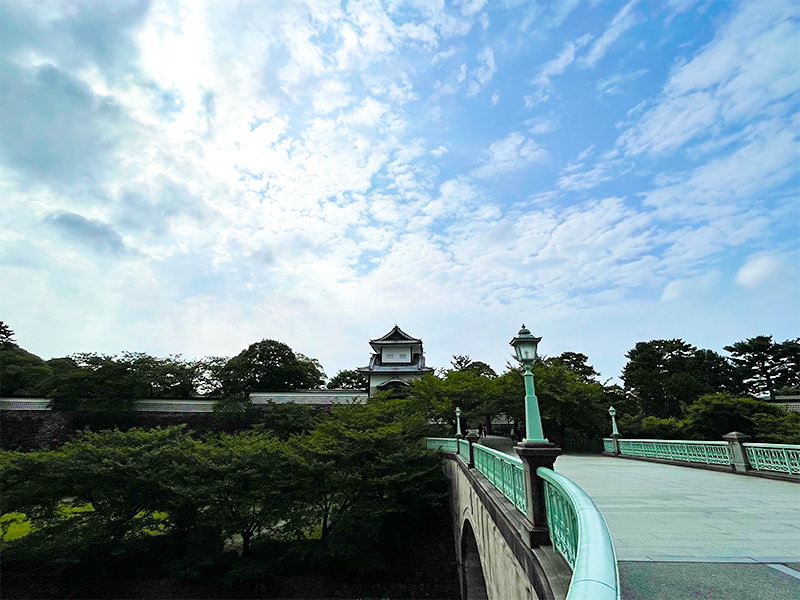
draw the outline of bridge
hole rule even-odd
[[[564,455],[551,457],[551,467],[537,466],[522,451],[519,456],[508,438],[468,436],[462,439],[428,438],[427,446],[444,452],[446,473],[451,483],[451,505],[461,577],[462,598],[576,600],[720,598],[748,600],[800,599],[800,447],[748,444],[737,457],[734,442],[705,442],[713,448],[724,446],[725,450],[703,448],[704,442],[664,442],[666,449],[632,440],[606,440],[607,455]],[[743,453],[747,474],[741,472]],[[620,444],[629,455],[618,452]]]

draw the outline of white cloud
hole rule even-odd
[[[352,97],[347,95],[347,87],[343,82],[336,80],[327,80],[321,83],[319,92],[313,102],[314,109],[319,113],[324,114],[329,113],[338,108],[346,107],[353,101]]]
[[[595,42],[590,49],[586,56],[582,58],[580,62],[583,67],[593,67],[605,54],[611,45],[636,24],[637,19],[633,9],[638,0],[630,0],[615,16],[611,23],[604,33]]]
[[[491,99],[491,101],[493,106],[497,104],[500,98],[499,90],[498,92],[497,90],[492,94]]]
[[[656,105],[645,113],[636,125],[623,133],[617,143],[629,154],[659,154],[671,151],[703,136],[716,134],[724,128],[754,115],[779,115],[784,110],[792,110],[788,104],[800,91],[800,62],[796,60],[797,27],[793,20],[795,15],[789,3],[777,2],[742,4],[739,11],[721,30],[719,34],[690,61],[674,69]]]
[[[774,257],[766,255],[760,255],[762,256],[750,257],[744,265],[738,271],[736,277],[736,282],[744,287],[753,288],[763,283],[776,271],[778,264]]]
[[[592,37],[587,34],[573,42],[568,42],[558,56],[552,60],[544,64],[535,78],[531,82],[535,89],[534,94],[524,97],[527,109],[548,99],[552,90],[552,85],[551,81],[552,77],[562,74],[574,61],[576,56],[576,51],[588,43]]]
[[[559,125],[559,120],[551,114],[550,116],[542,116],[524,121],[524,126],[529,127],[528,131],[534,135],[543,135],[555,131]]]
[[[492,50],[487,44],[477,55],[480,65],[470,72],[472,78],[467,87],[467,97],[471,97],[476,95],[488,85],[497,69],[494,59],[494,55]]]
[[[661,298],[662,301],[669,301],[677,299],[681,295],[682,289],[682,280],[674,280],[669,283],[664,289]]]
[[[648,69],[641,69],[632,72],[616,74],[604,79],[597,80],[596,88],[599,94],[616,95],[621,94],[623,85],[632,82],[641,77],[649,71]]]
[[[525,167],[534,163],[543,161],[548,153],[533,140],[528,138],[519,132],[513,132],[505,138],[493,142],[485,154],[483,165],[473,170],[472,175],[482,178],[496,176],[500,174]]]

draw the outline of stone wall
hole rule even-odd
[[[4,450],[16,450],[27,451],[56,448],[67,441],[84,427],[89,426],[93,429],[106,428],[116,426],[124,430],[132,427],[149,428],[172,426],[185,423],[189,429],[200,431],[206,430],[232,432],[239,430],[244,425],[243,421],[222,417],[212,413],[142,412],[123,413],[119,414],[61,411],[1,410],[0,415],[0,447]]]

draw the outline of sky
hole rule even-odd
[[[800,3],[793,1],[722,2],[677,0],[643,2],[478,0],[189,2],[0,2],[0,318],[14,330],[19,345],[45,358],[85,352],[232,356],[259,339],[277,339],[320,361],[328,374],[368,364],[369,341],[398,326],[424,342],[428,366],[447,367],[453,354],[466,354],[501,371],[512,351],[508,343],[523,323],[541,337],[540,353],[583,352],[605,379],[619,377],[629,350],[640,340],[679,338],[710,350],[761,334],[781,340],[800,336]]]

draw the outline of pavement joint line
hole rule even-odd
[[[760,563],[766,566],[788,575],[796,579],[800,580],[800,571],[795,570],[791,568],[781,564],[771,563]]]
[[[761,559],[750,557],[681,556],[667,555],[662,556],[658,555],[645,555],[647,556],[618,558],[618,562],[653,562],[676,563],[729,563],[752,564],[764,564],[768,566],[772,566],[776,564],[789,570],[800,576],[800,572],[780,564],[782,562],[797,562],[796,558],[780,557],[779,561],[772,557],[765,559]]]

